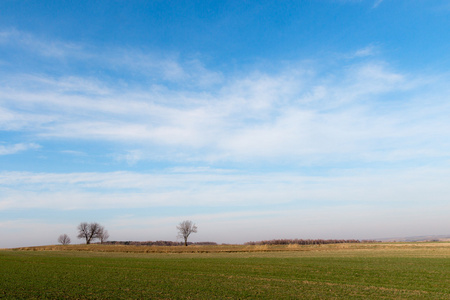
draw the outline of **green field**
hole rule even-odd
[[[44,299],[238,299],[250,298],[291,299],[295,298],[316,299],[450,299],[450,247],[448,243],[417,243],[411,244],[340,245],[285,247],[236,247],[226,246],[173,248],[187,251],[180,253],[162,253],[166,248],[148,248],[159,250],[154,253],[139,253],[146,248],[138,247],[118,248],[92,245],[86,249],[75,246],[53,247],[53,251],[42,248],[31,248],[27,250],[0,250],[0,298],[13,299],[35,298]]]

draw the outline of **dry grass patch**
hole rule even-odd
[[[191,245],[187,247],[183,246],[147,246],[125,245],[103,245],[99,244],[83,245],[55,245],[32,247],[24,247],[12,249],[20,251],[67,251],[90,252],[121,253],[182,253],[186,254],[207,253],[270,253],[290,253],[293,255],[326,255],[357,256],[366,255],[375,256],[404,255],[425,257],[430,256],[437,256],[450,257],[450,243],[446,242],[426,242],[419,243],[379,243],[363,244],[359,243],[351,244],[304,245],[293,244],[285,245]]]

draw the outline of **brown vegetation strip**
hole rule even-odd
[[[440,250],[450,255],[450,243],[438,242],[440,243],[398,243],[352,244],[305,245],[292,244],[288,245],[207,245],[175,246],[147,246],[125,245],[102,245],[98,244],[84,245],[56,245],[32,247],[23,247],[8,250],[37,251],[75,251],[98,252],[145,253],[225,253],[268,252],[297,252],[305,251],[309,252],[314,251],[342,251],[349,250],[353,251],[380,250],[380,251],[389,250],[395,251],[402,250],[418,250],[422,251],[426,249],[431,251]]]

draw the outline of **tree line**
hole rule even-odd
[[[159,240],[157,241],[108,241],[103,244],[108,245],[124,245],[143,246],[185,246],[184,240],[183,242]],[[188,245],[200,245],[204,246],[211,245],[219,245],[215,242],[206,241],[204,242],[187,242]]]
[[[255,241],[247,242],[246,241],[245,245],[287,245],[291,244],[306,245],[332,244],[347,243],[373,243],[378,241],[372,240],[367,240],[347,239],[349,240],[341,239],[286,239],[274,239],[272,240],[268,240],[253,242]]]

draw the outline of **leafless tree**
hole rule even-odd
[[[63,245],[67,245],[71,243],[71,241],[70,237],[66,234],[63,234],[59,236],[58,241],[60,243]]]
[[[79,224],[77,228],[79,233],[77,237],[80,239],[85,238],[86,242],[86,244],[90,244],[93,239],[100,238],[99,235],[101,232],[103,227],[99,224],[94,222],[92,223],[83,222]]]
[[[193,222],[189,220],[186,220],[182,222],[177,226],[178,232],[178,236],[179,238],[183,238],[185,243],[185,246],[187,246],[187,240],[190,234],[192,233],[196,233],[197,231],[197,227]]]
[[[102,244],[109,238],[109,234],[107,230],[106,230],[102,225],[98,234],[98,238],[100,239],[100,243]]]

